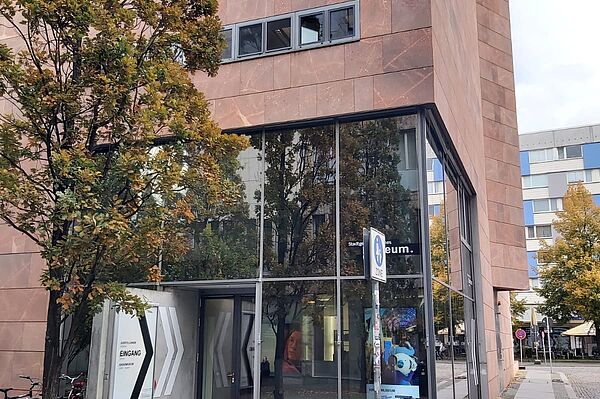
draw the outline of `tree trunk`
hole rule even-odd
[[[61,313],[59,304],[55,301],[58,299],[59,292],[55,291],[50,291],[47,318],[47,326],[45,338],[44,361],[42,392],[43,398],[54,398],[59,396],[59,379],[62,369],[63,358],[60,353],[60,323]]]
[[[278,316],[277,326],[276,341],[274,369],[275,375],[275,386],[273,394],[275,399],[284,399],[283,373],[283,369],[285,346],[285,317]]]
[[[600,356],[600,320],[596,321],[594,321],[594,325],[596,334],[595,333],[596,348],[596,352],[598,355],[596,356]]]

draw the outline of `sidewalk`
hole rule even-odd
[[[549,368],[544,367],[542,368],[534,368],[520,371],[520,382],[515,389],[508,390],[500,397],[504,399],[549,399],[553,398],[558,399],[575,399],[577,397],[572,387],[564,373],[557,373],[551,374]]]
[[[531,399],[550,398],[555,397],[553,388],[551,375],[549,370],[544,370],[536,369],[532,370],[526,371],[526,376],[522,381],[516,394],[514,399]]]

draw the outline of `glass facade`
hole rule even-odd
[[[230,347],[241,347],[242,358],[234,357],[229,368],[204,355],[199,391],[207,399],[222,391],[233,398],[373,398],[373,368],[372,285],[365,275],[362,253],[362,228],[375,227],[386,235],[387,282],[380,286],[382,388],[387,395],[409,398],[477,397],[476,354],[474,350],[476,332],[470,224],[466,189],[445,173],[449,168],[442,158],[429,162],[436,154],[424,144],[425,131],[420,113],[375,118],[331,121],[307,126],[262,130],[247,135],[250,144],[233,165],[222,165],[237,200],[193,211],[196,217],[187,228],[188,246],[163,249],[162,268],[166,281],[187,281],[226,287],[233,280],[255,292],[255,296],[234,303],[255,305],[253,313],[221,300],[211,306],[231,306],[214,314],[232,314],[234,331]],[[211,325],[210,335],[203,333],[204,346],[219,344],[219,332]],[[436,173],[435,184],[428,184],[424,176]],[[256,317],[256,323],[244,325],[244,317]],[[219,295],[229,296],[226,288]]]
[[[435,387],[438,398],[479,398],[479,376],[478,378],[476,316],[472,248],[471,216],[469,209],[469,200],[464,183],[454,175],[447,172],[451,169],[443,156],[438,159],[432,148],[428,146],[426,155],[433,160],[433,164],[441,165],[439,174],[428,173],[428,180],[441,184],[443,190],[428,191],[427,195],[430,203],[440,205],[440,214],[429,214],[429,235],[432,278],[433,320],[435,339]]]

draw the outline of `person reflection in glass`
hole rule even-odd
[[[389,355],[389,356],[382,371],[382,383],[385,384],[396,385],[396,368],[397,358],[393,355]]]
[[[298,329],[292,329],[289,334],[285,347],[283,369],[284,374],[291,375],[300,374],[301,356],[302,334]]]

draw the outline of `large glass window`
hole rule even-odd
[[[371,225],[386,234],[387,268],[388,275],[421,273],[419,250],[419,209],[416,161],[416,144],[415,116],[396,117],[340,124],[340,183],[341,265],[342,275],[364,275],[364,269],[362,259],[362,229]]]
[[[271,366],[268,373],[264,370],[261,379],[261,398],[277,399],[290,398],[337,398],[337,391],[336,320],[337,320],[335,282],[331,281],[298,281],[294,282],[264,282],[263,288],[262,334],[261,359],[265,365],[267,361]]]
[[[380,293],[382,389],[389,394],[393,392],[397,398],[427,398],[427,358],[422,278],[412,279],[388,279],[387,283],[380,285]],[[371,288],[371,283],[364,280],[344,280],[342,285],[342,392],[344,397],[359,398],[371,398],[373,389],[372,345],[373,339]]]
[[[261,162],[262,134],[247,136],[250,143],[249,147],[240,153],[236,162],[219,165],[222,171],[228,178],[225,187],[233,201],[217,204],[206,204],[206,190],[212,189],[205,184],[205,179],[197,179],[198,184],[193,186],[185,195],[194,218],[173,232],[173,237],[184,236],[188,238],[186,243],[174,239],[167,242],[163,250],[162,267],[165,281],[232,279],[238,279],[256,277],[259,263],[260,195],[262,177]]]
[[[260,325],[260,384],[261,398],[336,398],[340,381],[344,397],[369,399],[373,383],[371,282],[363,278],[362,228],[374,227],[386,234],[388,282],[380,285],[383,382],[388,392],[400,397],[426,398],[428,385],[427,348],[436,353],[437,390],[440,397],[449,392],[457,398],[477,391],[476,333],[472,242],[469,198],[465,183],[453,170],[439,149],[429,148],[418,158],[417,115],[406,115],[365,120],[325,123],[318,126],[267,130],[248,136],[249,145],[234,162],[221,164],[233,202],[206,204],[206,182],[198,178],[198,186],[188,191],[193,217],[186,229],[173,231],[174,237],[186,237],[187,245],[168,243],[161,259],[166,280],[251,279],[262,287],[262,297],[257,302],[257,321]],[[428,246],[433,282],[424,279],[422,249]],[[423,184],[417,166],[419,158],[432,166],[428,184]],[[534,201],[534,211],[557,208],[559,199]],[[425,308],[431,304],[424,294],[431,289],[433,297],[433,326],[425,320]],[[250,392],[250,373],[233,377]],[[429,227],[429,243],[423,247],[421,229]],[[205,357],[204,362],[215,369],[217,360]],[[543,225],[531,234],[547,235]],[[432,333],[427,343],[426,324]],[[428,198],[420,197],[421,189]]]
[[[334,275],[336,271],[335,262],[335,177],[334,125],[328,125],[319,127],[269,132],[265,132],[265,167],[264,206],[265,218],[264,275],[268,277],[313,276]]]

